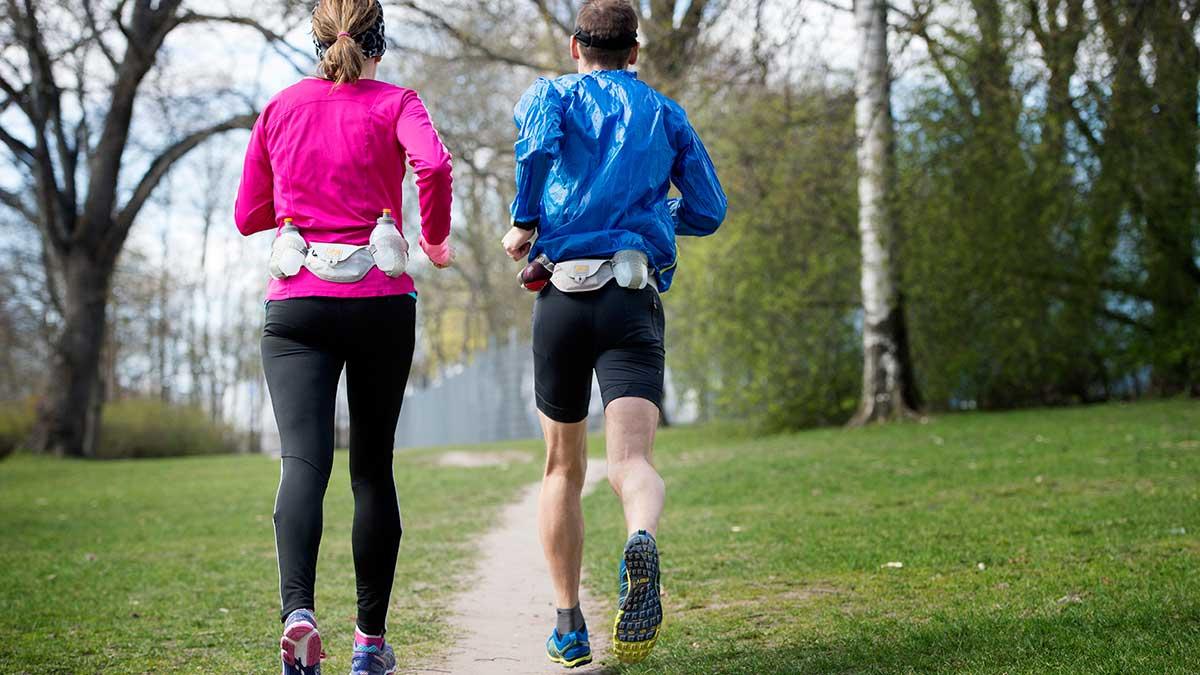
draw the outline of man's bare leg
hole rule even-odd
[[[586,420],[575,423],[560,423],[539,413],[547,450],[543,482],[539,498],[538,521],[540,538],[549,567],[555,594],[556,606],[560,608],[574,608],[578,603],[584,529],[584,523],[581,508],[581,496],[586,470]]]
[[[609,482],[621,500],[625,516],[628,539],[624,547],[620,569],[623,573],[617,616],[613,628],[613,652],[622,662],[635,663],[645,659],[656,643],[662,619],[662,608],[659,593],[659,565],[655,538],[664,502],[665,484],[651,463],[652,447],[660,411],[653,402],[636,396],[614,399],[606,406],[606,439]]]
[[[605,409],[606,447],[608,480],[623,504],[628,536],[642,529],[656,536],[665,496],[665,484],[652,464],[652,448],[659,417],[659,408],[652,402],[643,398],[625,397],[612,400]]]

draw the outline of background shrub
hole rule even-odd
[[[235,451],[239,440],[233,429],[215,422],[199,407],[172,405],[156,399],[136,398],[111,402],[105,405],[100,442],[96,458],[107,459],[165,457],[230,453]],[[0,460],[22,448],[30,436],[35,420],[35,400],[0,402]]]
[[[23,446],[26,442],[32,429],[34,417],[34,408],[32,400],[21,400],[19,401],[8,401],[0,403],[0,459],[4,458]]]
[[[200,407],[171,405],[155,399],[140,398],[116,401],[106,405],[103,416],[101,435],[97,457],[103,459],[165,457],[228,453],[235,449],[235,438],[232,430],[211,420]]]

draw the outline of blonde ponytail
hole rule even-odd
[[[334,81],[334,87],[347,83],[354,83],[361,77],[367,58],[355,37],[371,28],[381,20],[381,9],[377,0],[321,0],[313,10],[312,23],[313,36],[321,56],[318,68],[323,78]]]

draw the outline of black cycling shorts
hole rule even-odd
[[[661,408],[664,382],[664,340],[665,318],[657,290],[649,286],[640,290],[626,289],[611,281],[599,290],[579,293],[563,293],[549,283],[538,295],[533,312],[533,345],[536,401],[539,410],[555,421],[569,423],[583,421],[588,415],[593,369],[596,374],[605,407],[616,398],[637,397],[649,400]]]

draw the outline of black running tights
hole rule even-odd
[[[315,609],[314,594],[315,574],[322,529],[322,503],[333,465],[335,436],[335,401],[340,373],[345,366],[350,425],[349,468],[355,506],[352,539],[357,588],[357,625],[363,632],[379,636],[384,630],[402,528],[392,470],[394,434],[414,350],[415,298],[405,295],[354,299],[307,297],[268,302],[262,342],[264,369],[281,438],[281,475],[274,513],[275,534],[280,576],[282,618],[299,608]]]

